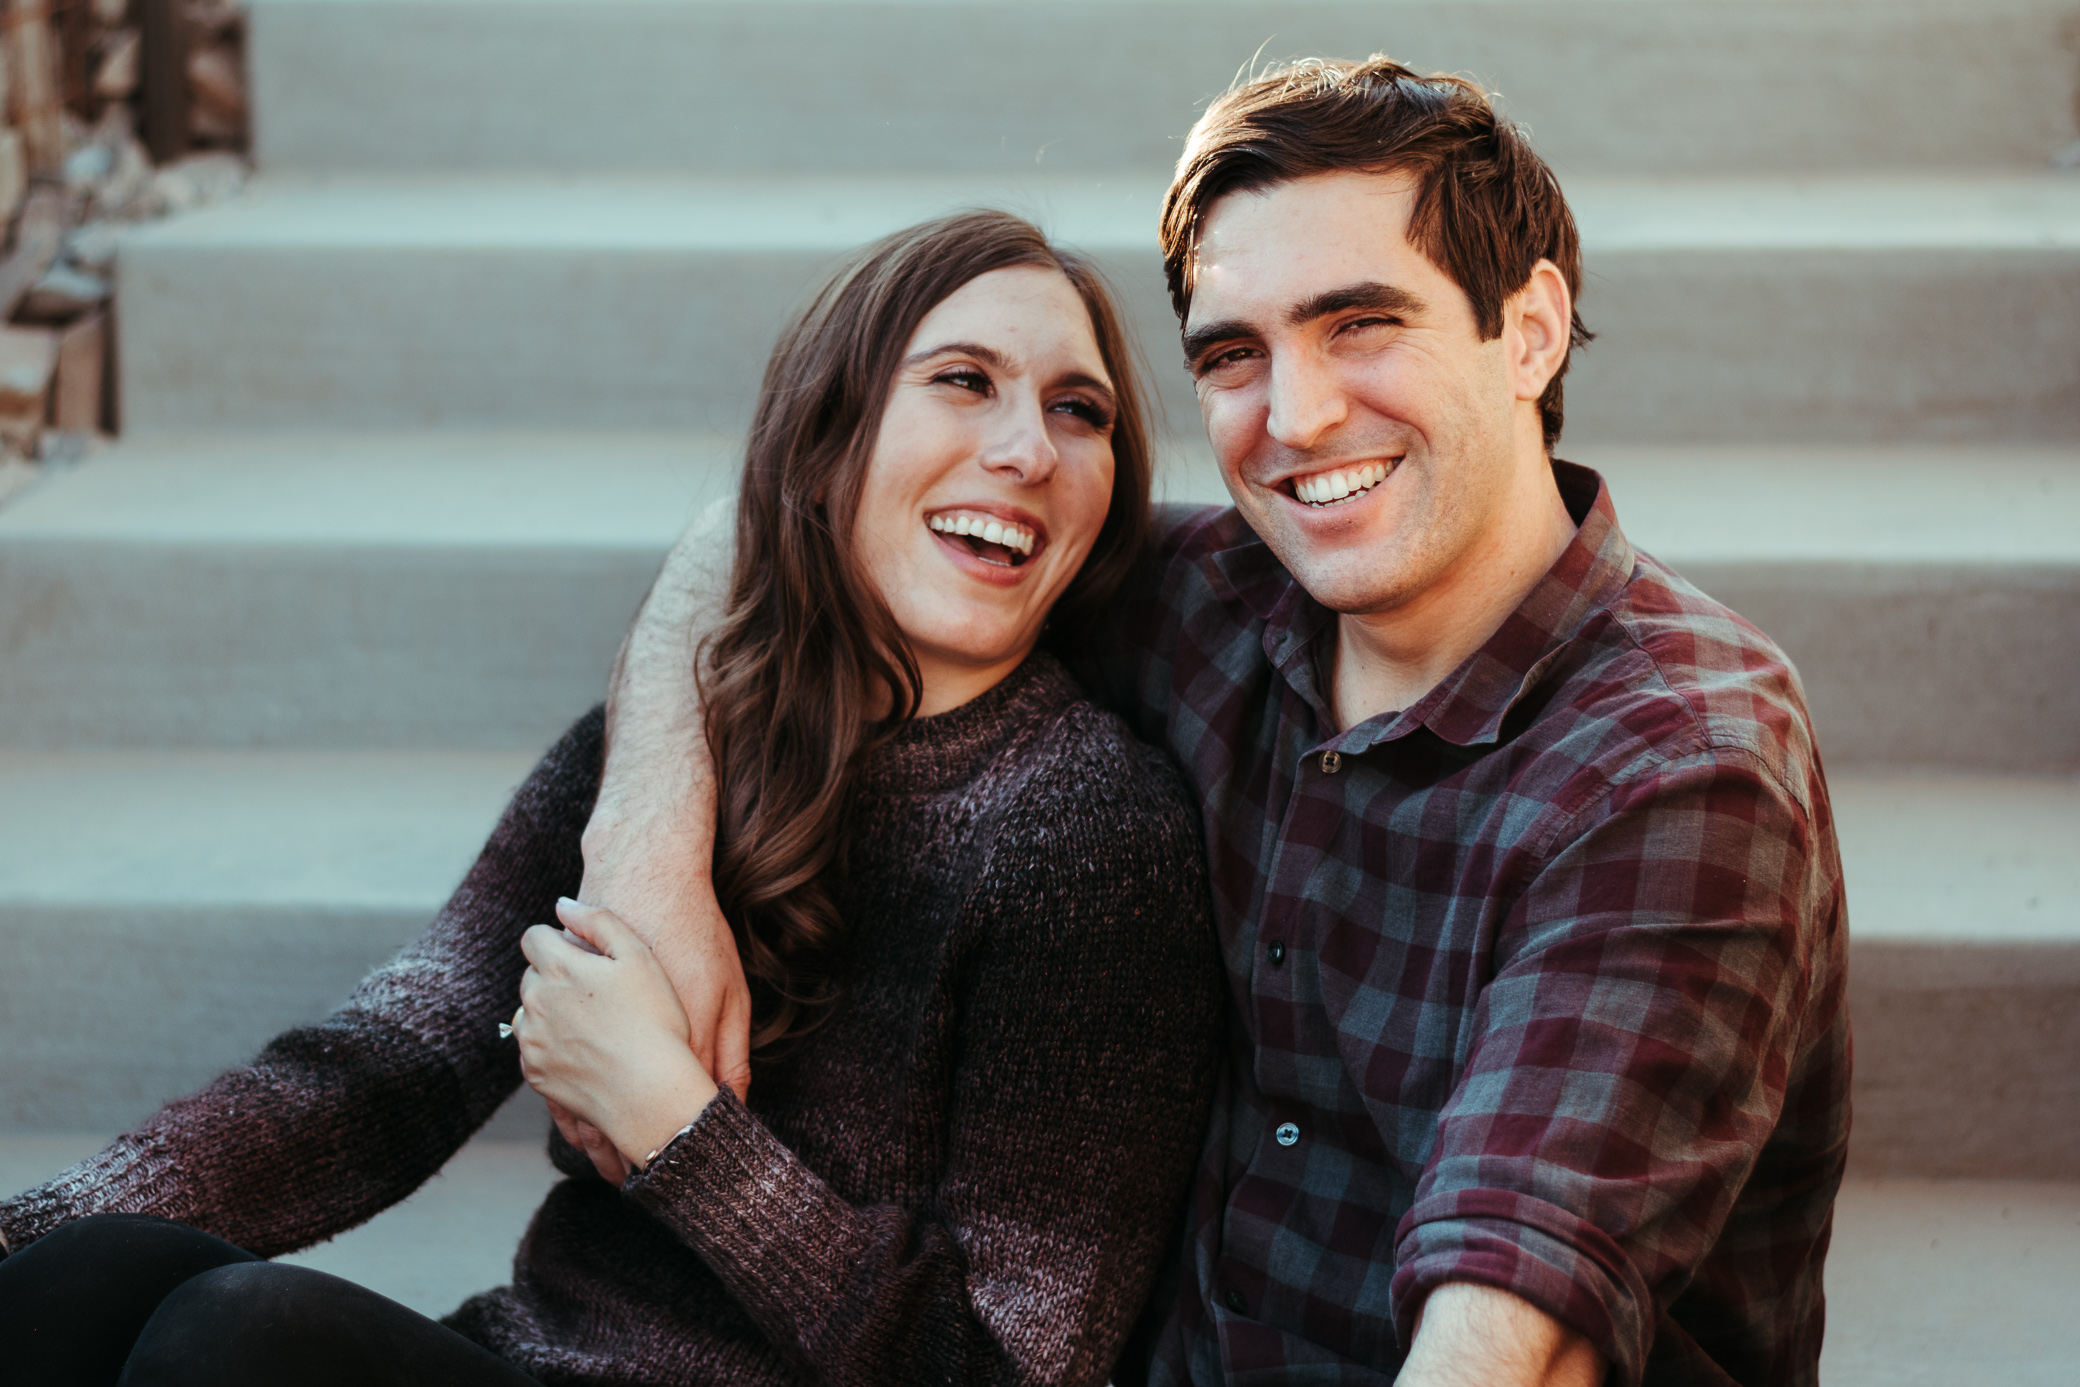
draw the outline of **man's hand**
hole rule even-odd
[[[744,1097],[749,1087],[750,996],[734,937],[715,897],[709,873],[712,856],[714,803],[712,776],[701,775],[698,788],[677,811],[635,822],[596,815],[583,835],[586,869],[579,897],[588,904],[606,907],[623,919],[651,950],[671,983],[689,1022],[691,1048],[707,1070]],[[705,741],[697,754],[706,767]]]
[[[1422,1308],[1413,1345],[1395,1387],[1597,1387],[1604,1379],[1607,1364],[1585,1337],[1514,1294],[1472,1283],[1448,1283],[1431,1292]]]
[[[580,897],[615,913],[647,946],[670,981],[688,1021],[691,1049],[706,1071],[744,1096],[748,1093],[750,998],[735,943],[711,887],[717,794],[693,673],[700,644],[724,609],[734,509],[720,503],[694,522],[672,551],[624,644],[609,691],[607,753],[599,799],[582,838],[585,871]],[[566,1139],[592,1157],[602,1176],[617,1183],[626,1172],[602,1134],[552,1103],[551,1111]]]

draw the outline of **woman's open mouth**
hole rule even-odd
[[[992,516],[964,510],[937,512],[927,518],[931,529],[957,543],[962,544],[981,561],[996,566],[1013,568],[1022,566],[1034,552],[1038,541],[1036,533],[1027,527]]]

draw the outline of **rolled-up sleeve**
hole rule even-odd
[[[1492,973],[1478,1004],[1472,1042],[1409,1211],[1396,1230],[1394,1293],[1398,1332],[1409,1343],[1426,1293],[1447,1282],[1472,1282],[1511,1291],[1587,1336],[1608,1358],[1616,1383],[1640,1382],[1661,1314],[1715,1243],[1780,1119],[1792,1066],[1811,1020],[1821,936],[1840,929],[1838,868],[1831,852],[1816,849],[1810,809],[1743,748],[1712,747],[1616,781],[1564,816],[1525,851],[1527,883],[1499,924]]]

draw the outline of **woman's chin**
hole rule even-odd
[[[1035,643],[1046,613],[1044,606],[1035,617],[1037,592],[1001,593],[948,584],[916,585],[906,592],[891,593],[889,606],[912,650],[950,664],[978,668],[1014,663]]]
[[[921,640],[912,635],[912,650],[925,686],[919,715],[927,716],[956,707],[982,694],[1015,670],[1035,646],[1037,633],[1013,635],[998,631],[986,639],[971,635],[964,639],[943,631]]]

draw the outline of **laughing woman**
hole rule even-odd
[[[1044,648],[1110,595],[1145,533],[1150,474],[1146,435],[1117,318],[1091,271],[1014,217],[977,212],[918,227],[872,247],[828,284],[784,336],[768,368],[746,457],[730,603],[701,670],[722,809],[713,880],[754,990],[754,1079],[746,1101],[704,1072],[666,975],[636,935],[607,912],[575,906],[581,837],[601,775],[602,717],[581,719],[523,785],[469,876],[428,931],[322,1024],[299,1030],[59,1178],[0,1206],[0,1359],[9,1382],[158,1384],[1103,1383],[1169,1247],[1214,1072],[1219,989],[1194,810],[1159,757],[1092,706]],[[435,1172],[522,1080],[603,1139],[598,1162],[552,1136],[562,1172],[519,1247],[511,1284],[474,1297],[440,1324],[323,1273],[258,1260],[329,1238],[403,1198]]]

